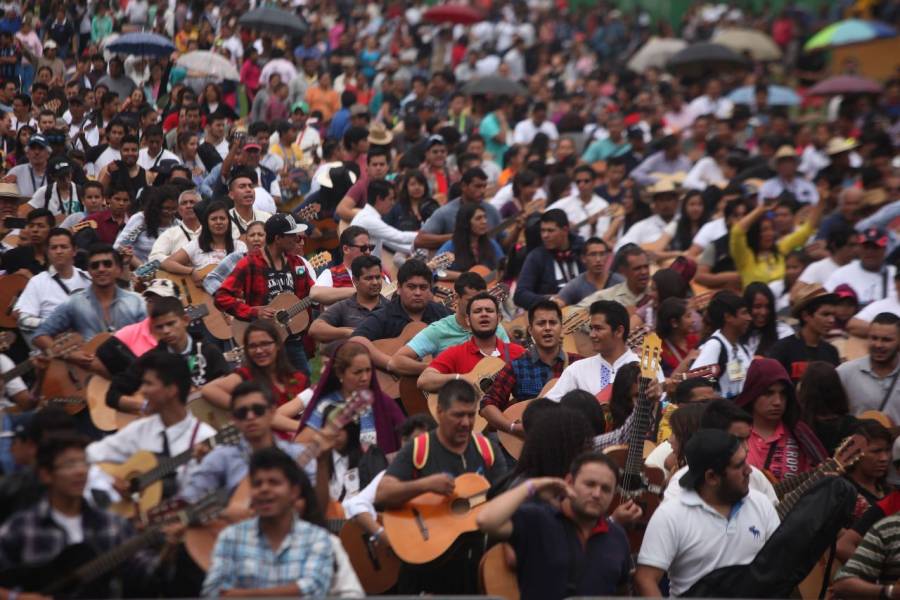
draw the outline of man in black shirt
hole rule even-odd
[[[835,312],[838,299],[835,294],[826,292],[824,288],[817,284],[805,284],[801,282],[797,284],[791,295],[792,314],[800,321],[800,328],[797,334],[784,338],[775,343],[769,351],[767,356],[779,361],[788,373],[794,383],[798,382],[804,373],[809,362],[816,361],[825,361],[837,367],[840,363],[840,358],[836,348],[824,340],[825,335],[835,326]]]
[[[400,449],[377,488],[375,504],[389,508],[398,508],[419,495],[428,492],[446,495],[452,494],[455,488],[454,478],[465,473],[477,473],[494,485],[505,475],[507,469],[503,456],[496,445],[480,434],[472,434],[478,404],[473,386],[464,380],[454,380],[446,384],[439,392],[437,414],[438,428],[430,433],[422,434]],[[477,594],[477,569],[484,547],[484,536],[480,532],[461,535],[454,545],[438,559],[422,565],[411,565],[404,563],[398,586],[401,594],[417,594],[421,592],[436,594]]]
[[[26,218],[26,226],[21,230],[19,246],[3,254],[0,264],[7,274],[19,272],[29,277],[39,274],[47,269],[47,247],[49,234],[51,227],[55,226],[55,219],[52,213],[44,208],[30,210]]]

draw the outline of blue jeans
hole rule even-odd
[[[302,372],[308,377],[310,377],[310,366],[304,348],[302,338],[290,338],[285,343],[285,347],[290,363],[298,370]]]

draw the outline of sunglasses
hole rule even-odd
[[[97,269],[102,267],[107,268],[112,268],[114,264],[114,261],[110,259],[105,259],[103,260],[91,261],[89,264],[89,269]]]
[[[365,251],[372,252],[377,247],[373,244],[362,244],[360,245],[349,245],[349,247],[358,249],[362,252],[367,252]]]
[[[263,404],[251,404],[253,405],[239,407],[233,411],[233,416],[238,420],[246,420],[251,412],[257,417],[263,416],[268,411],[268,406]]]

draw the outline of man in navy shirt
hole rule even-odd
[[[508,539],[515,551],[519,588],[522,600],[554,600],[574,596],[606,596],[625,593],[631,564],[628,540],[622,527],[608,519],[606,514],[615,494],[617,483],[617,466],[608,456],[597,452],[588,452],[575,459],[565,480],[552,477],[529,479],[494,499],[485,506],[477,517],[478,526],[493,538]]]

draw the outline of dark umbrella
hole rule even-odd
[[[730,48],[720,44],[710,43],[698,43],[688,47],[671,57],[667,63],[667,69],[681,75],[701,75],[708,71],[715,72],[738,68],[743,68],[747,66],[747,62],[745,58]]]
[[[463,93],[470,95],[482,95],[515,96],[526,95],[527,91],[522,85],[510,79],[498,76],[487,76],[468,82],[463,88]]]
[[[238,21],[239,25],[261,31],[277,34],[299,35],[305,32],[307,28],[306,23],[296,14],[280,9],[269,6],[262,6],[244,14]]]
[[[882,92],[882,86],[877,82],[863,77],[851,75],[839,75],[823,80],[808,90],[808,94],[823,96],[846,94],[859,93],[869,93],[876,94]]]
[[[133,32],[122,35],[105,47],[111,52],[141,56],[156,56],[160,57],[170,55],[176,49],[172,41],[165,37],[154,33],[144,32]]]
[[[423,15],[424,20],[435,23],[450,23],[468,25],[483,21],[487,17],[484,13],[476,8],[467,5],[453,4],[445,5],[435,6],[427,10]]]

